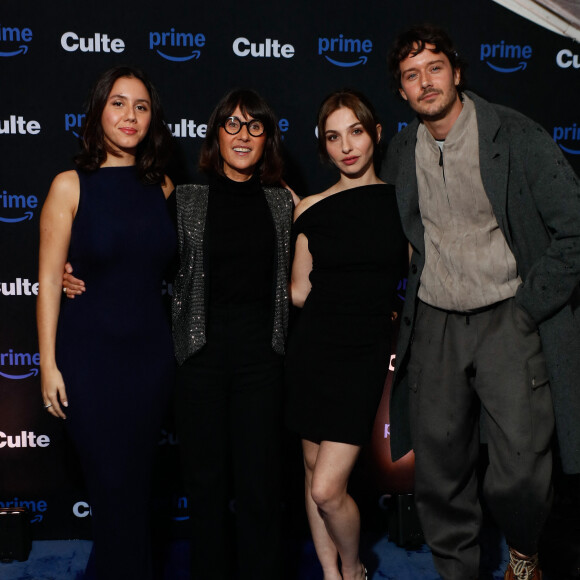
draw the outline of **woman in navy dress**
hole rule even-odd
[[[304,455],[307,516],[325,580],[364,580],[366,571],[359,558],[359,511],[347,488],[348,480],[362,446],[369,439],[389,366],[393,313],[396,309],[396,288],[405,271],[407,246],[401,227],[393,188],[380,181],[375,173],[374,158],[381,131],[372,108],[364,96],[352,91],[343,91],[330,95],[322,104],[318,119],[319,152],[339,169],[341,179],[326,191],[303,199],[296,208],[294,225],[295,253],[291,277],[291,296],[293,304],[303,308],[289,341],[286,364],[288,391],[287,424],[301,435]]]
[[[174,379],[174,360],[170,326],[162,299],[162,281],[176,251],[176,233],[165,202],[174,187],[163,171],[171,137],[163,122],[158,94],[140,70],[128,67],[116,67],[101,74],[91,94],[83,138],[83,148],[76,160],[77,170],[58,174],[51,185],[41,216],[38,321],[42,394],[47,412],[64,420],[80,456],[91,506],[94,545],[85,576],[101,580],[152,579],[149,515],[151,471],[155,448]],[[62,271],[68,259],[89,289],[81,300],[62,301]],[[118,291],[118,281],[123,279],[131,294]]]

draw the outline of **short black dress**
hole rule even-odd
[[[294,239],[302,232],[306,237],[313,260],[313,268],[310,274],[312,289],[290,335],[286,360],[287,405],[286,410],[287,425],[303,438],[316,442],[324,440],[361,445],[369,439],[388,370],[391,352],[391,311],[399,310],[400,302],[397,296],[397,287],[405,274],[408,260],[407,244],[402,230],[393,185],[378,184],[348,189],[323,199],[304,211],[295,222]]]

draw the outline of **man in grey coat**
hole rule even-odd
[[[400,94],[417,114],[417,119],[391,140],[385,181],[395,184],[402,224],[413,249],[400,332],[391,402],[391,447],[395,460],[414,447],[416,458],[415,496],[419,515],[437,567],[444,580],[464,580],[478,577],[481,516],[476,471],[480,439],[480,416],[488,445],[489,463],[482,486],[486,501],[510,545],[510,562],[504,578],[542,579],[537,556],[538,539],[551,505],[552,439],[555,415],[560,458],[566,473],[580,473],[580,181],[548,134],[540,126],[514,110],[491,104],[471,92],[463,92],[463,64],[446,32],[428,24],[407,30],[396,39],[389,55],[389,65]]]

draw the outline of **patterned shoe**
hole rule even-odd
[[[525,557],[518,555],[510,546],[509,550],[510,560],[507,569],[505,573],[504,580],[542,580],[543,576],[539,564],[537,554],[529,557]]]

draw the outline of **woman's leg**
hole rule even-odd
[[[324,580],[329,580],[342,579],[338,567],[338,551],[333,541],[327,531],[322,515],[312,497],[312,482],[314,470],[320,445],[304,439],[302,442],[304,457],[305,473],[305,497],[306,511],[314,544],[318,558],[322,567],[324,576]]]
[[[303,444],[306,472],[306,506],[314,542],[324,573],[324,580],[342,579],[347,580],[364,580],[364,570],[359,558],[360,515],[355,502],[347,492],[348,480],[360,451],[359,446],[342,443],[323,441],[319,445],[304,439]],[[337,554],[340,555],[342,576],[338,572]]]

